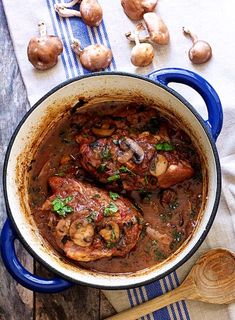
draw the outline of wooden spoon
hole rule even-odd
[[[105,320],[133,320],[178,301],[187,299],[217,304],[228,304],[235,300],[235,254],[227,249],[217,248],[219,249],[212,249],[201,256],[197,261],[186,278],[180,286],[162,296],[155,298],[135,307],[108,318]]]

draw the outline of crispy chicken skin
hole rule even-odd
[[[142,218],[140,214],[131,203],[130,201],[118,195],[112,199],[107,191],[98,188],[87,183],[81,182],[73,179],[54,176],[49,179],[49,184],[54,194],[48,198],[42,206],[41,210],[50,211],[51,218],[54,222],[52,228],[57,245],[63,250],[67,257],[77,261],[90,261],[113,256],[125,256],[128,252],[134,248],[138,240],[142,226]]]

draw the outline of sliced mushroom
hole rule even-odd
[[[105,228],[101,229],[99,233],[105,241],[109,242],[113,242],[113,243],[117,242],[120,236],[120,231],[119,227],[117,223],[111,221],[111,222],[108,223]]]
[[[90,45],[86,47],[83,49],[81,49],[81,45],[79,40],[77,39],[73,39],[71,46],[73,51],[79,56],[80,61],[84,68],[85,68],[90,71],[99,71],[107,68],[110,64],[112,60],[112,51],[107,47],[103,45],[99,44]]]
[[[114,133],[115,129],[115,127],[111,128],[109,124],[105,123],[99,128],[95,127],[97,126],[92,127],[92,132],[96,135],[100,137],[106,137],[110,136]]]
[[[144,158],[144,152],[143,150],[133,139],[129,138],[125,138],[124,141],[127,146],[134,152],[133,157],[134,162],[137,164],[143,163],[142,162]]]
[[[130,148],[129,150],[128,150],[119,156],[118,156],[117,160],[119,160],[117,161],[123,164],[127,162],[133,157],[134,153]]]
[[[68,3],[63,3],[55,4],[54,7],[55,11],[62,17],[68,18],[69,17],[74,17],[72,16],[80,17],[83,19],[86,24],[92,27],[96,27],[101,23],[103,16],[103,12],[101,7],[97,1],[98,0],[82,0],[84,1],[78,0],[74,0]],[[80,8],[80,11],[79,11],[72,9],[68,9],[70,8],[77,3],[77,2],[81,2]]]
[[[31,63],[36,69],[41,70],[47,70],[53,67],[57,64],[58,60],[58,56],[62,53],[63,49],[63,45],[61,41],[57,36],[51,35],[47,35],[46,26],[44,22],[40,22],[38,25],[39,33],[39,37],[33,37],[29,42],[27,50],[28,58]]]
[[[145,22],[150,38],[148,39],[152,42],[157,44],[164,45],[168,44],[170,38],[168,29],[166,25],[160,16],[153,12],[148,12],[143,15],[143,18]]]
[[[85,221],[81,221],[81,219],[76,219],[71,225],[69,230],[69,234],[72,241],[77,245],[83,247],[87,247],[91,245],[93,241],[94,235],[94,229],[93,225]]]
[[[68,219],[61,219],[58,223],[56,227],[56,232],[58,237],[62,239],[65,235],[68,235],[69,231],[69,229],[71,221]]]
[[[153,160],[150,167],[150,172],[153,176],[157,177],[165,173],[168,167],[168,162],[165,156],[161,154],[158,154]]]

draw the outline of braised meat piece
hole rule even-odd
[[[158,116],[155,110],[144,111],[139,108],[134,108],[125,113],[120,112],[121,116],[117,117],[116,115],[95,118],[92,125],[88,122],[83,125],[82,132],[76,136],[76,140],[79,145],[80,162],[84,169],[101,182],[107,185],[108,188],[119,190],[138,190],[153,191],[158,188],[168,188],[193,176],[194,172],[192,166],[187,159],[187,155],[183,154],[180,149],[180,145],[174,143],[169,132],[169,123]]]
[[[54,194],[48,198],[40,209],[50,211],[50,216],[49,221],[54,221],[50,226],[58,246],[63,250],[67,257],[77,261],[90,261],[113,256],[125,256],[130,250],[134,248],[138,240],[142,226],[142,218],[140,214],[131,203],[130,201],[115,193],[105,191],[86,183],[78,181],[74,179],[58,177],[54,176],[49,179],[49,184]]]

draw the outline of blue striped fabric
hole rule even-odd
[[[64,19],[59,17],[55,12],[54,7],[54,3],[58,3],[62,1],[46,0],[48,9],[55,35],[57,35],[63,40],[64,46],[64,51],[61,57],[65,73],[66,78],[65,80],[79,75],[88,73],[90,72],[83,68],[70,46],[72,38],[77,38],[80,40],[83,47],[96,43],[104,44],[112,49],[109,40],[108,33],[106,30],[104,22],[97,28],[93,28],[85,25],[81,19],[75,18]],[[160,295],[173,289],[180,284],[176,272],[173,273],[161,280],[152,283],[142,287],[127,290],[130,306],[136,305]],[[141,320],[179,320],[190,320],[189,313],[185,302],[178,302],[141,318]],[[110,66],[107,70],[116,70],[115,56],[114,56]],[[78,10],[78,4],[73,8]]]

